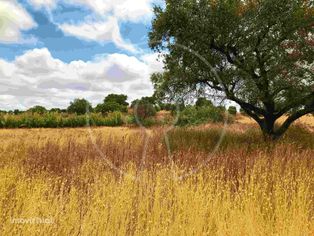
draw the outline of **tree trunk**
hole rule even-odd
[[[263,133],[264,139],[266,142],[271,141],[276,141],[280,139],[282,135],[280,135],[275,132],[267,132],[269,131],[265,132],[263,129]]]
[[[272,116],[268,116],[267,118],[263,119],[260,125],[261,129],[263,133],[264,139],[266,141],[275,141],[279,139],[282,135],[282,134],[277,133],[276,130],[275,123],[276,119]]]
[[[262,110],[242,101],[235,98],[231,97],[233,101],[237,102],[246,113],[258,123],[264,136],[265,141],[275,141],[281,138],[286,132],[291,125],[298,119],[303,116],[314,112],[314,102],[312,105],[304,107],[304,109],[299,110],[289,115],[288,117],[280,126],[276,127],[276,121],[290,110],[286,108],[278,112],[274,113],[274,109],[271,105],[269,110]]]

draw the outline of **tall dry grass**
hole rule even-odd
[[[0,130],[0,136],[2,143],[0,150],[0,235],[242,235],[312,235],[314,231],[313,176],[314,134],[300,127],[291,129],[285,138],[276,145],[272,145],[261,143],[259,133],[254,130],[240,132],[233,127],[227,130],[226,136],[217,152],[211,153],[220,135],[220,126],[212,129],[175,129],[168,134],[172,152],[170,158],[163,134],[164,129],[153,129],[146,135],[137,129],[107,128],[96,129],[32,130]],[[17,218],[30,219],[35,217],[52,219],[48,224],[16,223]],[[145,140],[148,136],[148,141],[144,152]]]

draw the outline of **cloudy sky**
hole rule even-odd
[[[147,33],[151,24],[153,4],[162,4],[162,0],[0,0],[0,110],[19,109],[26,109],[35,105],[42,105],[49,108],[56,107],[65,108],[75,98],[88,98],[94,105],[102,101],[105,96],[110,93],[123,93],[128,95],[130,100],[144,96],[150,96],[153,90],[150,81],[150,76],[153,72],[162,71],[162,63],[157,61],[157,56],[147,47]]]

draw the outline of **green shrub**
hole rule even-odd
[[[86,115],[67,114],[53,113],[46,113],[44,114],[32,113],[27,112],[19,115],[7,114],[3,115],[2,113],[0,116],[0,128],[47,128],[70,127],[74,127],[97,126],[120,126],[124,124],[122,113],[118,112],[109,113],[107,116],[103,116],[100,112],[99,114],[93,113]]]
[[[225,106],[219,105],[221,106],[217,106],[216,108],[223,112],[226,112],[226,110]]]
[[[124,123],[128,125],[142,126],[147,127],[152,127],[150,126],[165,124],[161,122],[160,122],[154,117],[150,117],[143,119],[136,119],[135,115],[133,114],[131,115],[127,115],[129,116],[124,117]]]
[[[58,108],[53,108],[48,111],[51,113],[59,113],[63,112],[62,109]]]
[[[134,107],[134,115],[137,116],[140,121],[142,121],[148,118],[152,117],[156,115],[156,110],[155,106],[151,103],[145,100],[141,100],[143,101],[139,101]]]
[[[205,99],[207,98],[199,97],[201,98],[197,98],[199,99],[197,100],[195,105],[197,106],[195,107],[209,107],[207,106],[212,107],[213,105],[213,103],[209,100]]]
[[[233,106],[230,106],[228,109],[229,114],[234,115],[238,114],[237,113],[237,108]]]
[[[105,114],[112,112],[117,112],[115,111],[122,112],[127,112],[127,106],[119,104],[119,103],[112,101],[110,101],[102,104],[98,104],[95,109],[95,112]]]
[[[132,115],[128,115],[124,117],[124,123],[128,125],[131,125],[136,124],[136,119],[134,115],[135,114],[130,114]]]
[[[111,112],[113,113],[109,113],[107,117],[103,120],[103,126],[120,126],[124,124],[121,112]]]
[[[145,127],[149,127],[159,124],[155,118],[151,117],[147,118],[141,121],[141,125],[143,125]]]
[[[179,115],[177,125],[181,126],[192,125],[197,125],[206,123],[211,122],[223,122],[224,120],[224,115],[222,111],[221,110],[214,107],[207,106],[199,107],[191,106],[187,106]]]

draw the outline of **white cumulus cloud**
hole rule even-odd
[[[135,46],[125,41],[121,36],[119,24],[121,22],[148,22],[152,16],[152,3],[157,1],[155,0],[67,0],[69,1],[61,0],[29,0],[29,3],[33,5],[36,8],[43,7],[50,10],[50,14],[53,16],[53,9],[59,4],[64,3],[88,8],[92,10],[93,14],[78,22],[68,22],[58,23],[60,29],[67,35],[71,35],[84,40],[95,41],[102,44],[110,42],[113,42],[118,48],[126,50],[130,52],[136,52]]]
[[[153,2],[156,2],[156,0],[28,0],[29,3],[35,7],[44,7],[49,9],[53,9],[57,4],[63,2],[68,4],[84,6],[89,8],[95,13],[101,16],[106,15],[106,16],[110,15],[115,17],[119,20],[134,21],[132,22],[139,21],[145,19],[149,19],[152,13],[152,8],[151,6]]]
[[[36,27],[36,24],[26,10],[18,3],[14,0],[1,0],[0,3],[0,43],[19,43],[28,42],[29,40],[22,37],[22,32],[30,29]]]
[[[128,51],[135,52],[136,50],[134,46],[124,41],[122,38],[117,20],[113,17],[111,17],[107,20],[92,22],[86,22],[79,24],[75,25],[71,24],[63,24],[58,27],[66,34],[75,36],[82,39],[90,41],[96,41],[101,43],[112,42],[119,48],[124,49]]]
[[[70,2],[87,6],[91,9],[97,14],[102,15],[110,13],[118,19],[121,20],[138,21],[148,17],[152,14],[151,5],[154,0],[97,0],[71,0]]]
[[[154,62],[154,54],[147,55],[140,59],[130,56],[122,54],[111,54],[98,59],[94,61],[74,61],[67,63],[53,57],[47,48],[29,50],[11,62],[0,59],[0,109],[15,109],[13,108],[25,109],[38,104],[43,105],[49,108],[56,107],[66,107],[75,98],[80,97],[84,97],[90,100],[94,105],[102,101],[105,96],[110,93],[120,93],[127,94],[131,100],[144,96],[150,96],[153,90],[150,81],[150,75],[155,72],[162,70],[162,64],[158,65]]]
[[[29,3],[33,5],[36,8],[45,7],[50,9],[55,7],[57,3],[56,0],[29,0]]]

